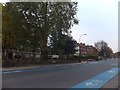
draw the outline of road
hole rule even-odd
[[[2,74],[3,84],[3,88],[69,88],[77,84],[89,79],[106,71],[112,68],[117,67],[118,60],[113,59],[111,60],[104,60],[96,62],[92,62],[80,64],[75,64],[63,65],[59,66],[45,67],[40,69],[29,71],[31,70],[20,72],[18,70],[18,72]]]

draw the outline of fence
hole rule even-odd
[[[12,57],[10,58],[9,59],[7,54],[5,54],[5,56],[3,58],[2,62],[3,61],[2,63],[4,67],[5,65],[6,67],[9,66],[7,67],[12,66],[21,66],[31,64],[39,64],[40,62],[40,53],[38,52],[24,52],[26,51],[22,52],[24,51],[20,52],[14,51],[12,53]]]

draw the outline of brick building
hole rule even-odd
[[[86,51],[88,55],[94,55],[99,53],[97,51],[96,48],[91,45],[89,46],[88,44],[86,47]]]
[[[97,52],[96,48],[91,45],[85,45],[85,43],[80,43],[80,54],[83,55],[97,55],[98,54],[98,50]]]
[[[81,55],[86,55],[86,47],[85,43],[80,43],[80,52],[79,50],[80,54]]]

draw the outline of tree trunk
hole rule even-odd
[[[33,49],[32,54],[32,64],[35,64],[36,57],[35,54],[35,49]]]
[[[41,58],[40,59],[42,64],[43,64],[47,63],[48,59],[48,54],[47,49],[47,45],[44,45],[43,49],[42,47],[41,50]]]
[[[49,24],[48,26],[49,22],[48,24],[49,20],[48,22],[47,9],[48,3],[46,3],[48,2],[44,3],[44,10],[45,16],[43,17],[44,19],[44,26],[42,27],[44,27],[42,32],[40,33],[42,33],[41,44],[41,56],[42,64],[43,64],[47,63],[48,59],[48,55],[47,46],[47,39],[49,28]]]
[[[41,54],[42,64],[46,64],[47,62],[47,58],[48,60],[47,55],[47,50],[45,49],[46,50],[41,50]]]
[[[40,60],[41,58],[41,63],[43,64],[47,63],[48,57],[47,44],[47,37],[43,37],[41,45],[41,56]]]

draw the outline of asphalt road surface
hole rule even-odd
[[[22,72],[8,73],[2,75],[3,83],[3,88],[68,88],[73,86],[79,83],[89,79],[95,76],[100,74],[101,73],[114,67],[117,67],[118,61],[117,59],[112,59],[110,60],[105,60],[93,62],[78,64],[63,65],[59,66],[46,67],[38,70],[26,71]]]

